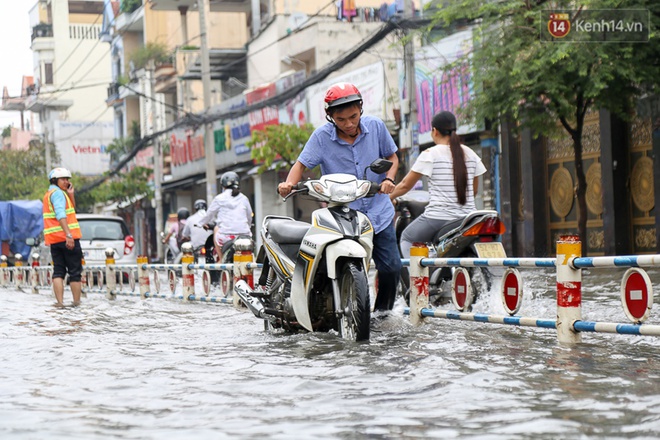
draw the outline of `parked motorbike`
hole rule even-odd
[[[429,245],[429,257],[446,258],[506,258],[506,253],[499,239],[504,233],[506,229],[497,212],[493,210],[478,210],[472,212],[465,217],[458,219],[447,224],[435,233],[433,240]],[[398,214],[395,224],[397,239],[400,242],[402,232],[413,220],[421,215],[429,201],[428,192],[419,190],[410,192],[397,199],[396,209]],[[442,305],[451,301],[450,287],[455,267],[444,267],[442,268],[432,268],[429,278],[429,301],[436,306]],[[478,273],[482,275],[484,287],[490,289],[493,277],[493,268],[485,267],[467,269],[472,279]],[[405,266],[402,272],[400,289],[407,302],[409,293],[409,272]],[[478,296],[475,291],[474,302]]]
[[[368,218],[347,205],[360,198],[374,196],[380,189],[380,184],[365,179],[368,169],[377,175],[386,172],[393,163],[379,158],[366,169],[362,181],[349,174],[330,174],[317,179],[299,183],[285,199],[298,194],[307,194],[329,206],[313,211],[311,224],[280,216],[268,216],[264,219],[261,234],[263,244],[257,259],[263,266],[257,289],[253,291],[244,280],[236,282],[235,291],[255,316],[264,320],[265,328],[281,328],[287,331],[337,331],[342,338],[359,341],[369,339],[371,307],[367,274],[373,246],[373,228]]]

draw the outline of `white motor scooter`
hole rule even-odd
[[[349,174],[330,174],[317,179],[299,183],[285,199],[297,194],[307,194],[329,205],[313,211],[311,224],[294,220],[290,217],[268,216],[264,219],[261,233],[263,244],[256,260],[264,264],[257,289],[253,291],[245,281],[237,281],[235,291],[257,317],[264,319],[266,328],[282,328],[288,331],[338,331],[341,337],[352,340],[368,340],[370,336],[370,303],[367,273],[373,246],[373,228],[368,218],[348,205],[356,199],[377,195],[381,184],[367,180],[360,180]],[[374,180],[392,166],[392,162],[379,158],[369,166]]]

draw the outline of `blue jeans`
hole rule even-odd
[[[386,229],[374,235],[373,244],[374,244],[372,256],[378,271],[378,293],[375,305],[375,310],[392,310],[396,297],[396,288],[399,282],[400,274],[402,266],[393,221]]]

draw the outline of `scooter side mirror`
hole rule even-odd
[[[379,158],[372,162],[368,168],[369,169],[376,174],[380,174],[384,173],[389,170],[393,166],[393,162],[383,158]],[[365,178],[366,176],[366,168],[365,170]]]

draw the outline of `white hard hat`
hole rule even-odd
[[[52,170],[51,170],[48,176],[49,181],[50,180],[54,178],[70,178],[72,177],[70,171],[65,168],[61,167],[59,167]]]

